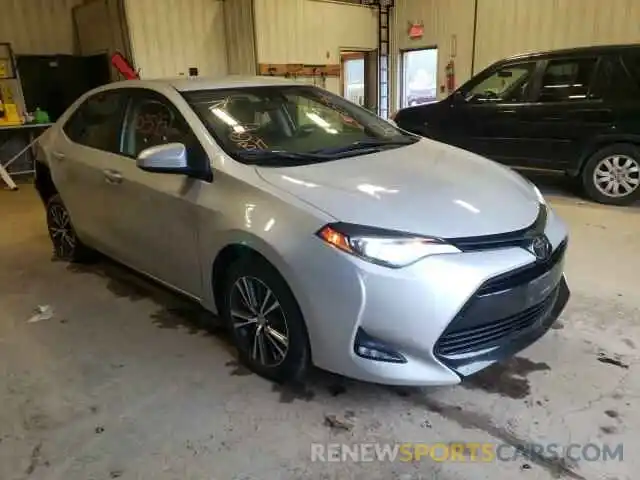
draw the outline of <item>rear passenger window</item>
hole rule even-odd
[[[119,140],[126,99],[123,92],[113,92],[99,93],[89,98],[80,106],[63,127],[66,134],[73,142],[100,150],[117,153],[119,149]]]
[[[578,58],[580,59],[554,60],[549,62],[543,75],[540,94],[538,100],[540,102],[567,102],[587,99],[589,94],[591,84],[597,62],[597,58]]]

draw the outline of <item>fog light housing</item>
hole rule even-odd
[[[385,343],[369,335],[361,328],[359,328],[356,334],[354,345],[354,352],[360,357],[371,360],[392,363],[407,363],[406,358],[401,354]]]

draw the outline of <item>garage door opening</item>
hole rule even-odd
[[[375,111],[377,107],[377,51],[341,51],[342,96],[354,103],[371,110]]]
[[[411,106],[419,105],[436,100],[437,94],[438,62],[438,53],[437,48],[426,48],[428,49],[410,50],[402,52],[402,94],[401,103],[403,108]]]

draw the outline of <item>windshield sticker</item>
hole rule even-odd
[[[246,150],[263,150],[268,149],[268,146],[264,140],[248,131],[240,132],[234,131],[229,135],[229,139],[236,144],[237,147]]]
[[[318,93],[315,97],[318,102],[325,106],[334,110],[339,114],[342,121],[347,124],[353,126],[357,127],[362,130],[366,129],[362,124],[352,117],[349,112],[344,109],[333,101],[332,97],[325,93]]]

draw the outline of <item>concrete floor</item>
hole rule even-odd
[[[197,308],[108,262],[83,269],[52,260],[41,207],[30,186],[15,192],[0,191],[0,479],[100,480],[109,478],[174,480],[279,479],[511,479],[515,475],[532,480],[559,478],[624,480],[639,470],[640,412],[634,409],[640,395],[640,322],[638,289],[640,212],[637,208],[611,208],[590,204],[563,193],[549,197],[570,225],[572,233],[567,272],[573,296],[559,326],[509,364],[491,368],[471,382],[460,387],[417,390],[392,389],[340,379],[322,372],[315,373],[305,388],[281,389],[246,371],[235,362],[230,346],[216,330],[200,328],[206,318]],[[492,442],[509,444],[591,442],[599,445],[624,443],[624,462],[564,461],[547,454],[510,462],[476,463],[471,462],[439,463],[427,459],[420,462],[328,463],[310,461],[311,442],[334,443],[367,442]],[[35,323],[27,323],[37,305],[51,305],[54,317]],[[347,429],[326,426],[327,415],[346,420]]]

